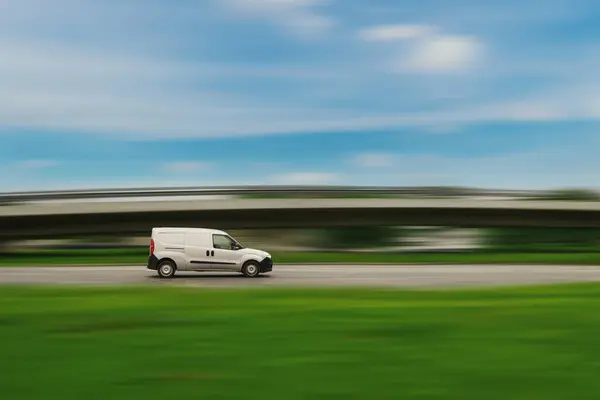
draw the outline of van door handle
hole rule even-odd
[[[209,252],[207,249],[206,254],[207,258],[209,256]]]
[[[211,251],[211,256],[214,256],[214,251],[215,250]]]

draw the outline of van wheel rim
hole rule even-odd
[[[252,275],[256,274],[257,270],[256,266],[252,265],[249,265],[247,268],[247,270],[248,274]]]
[[[165,265],[161,267],[161,272],[165,275],[169,275],[171,272],[172,268],[169,265]]]

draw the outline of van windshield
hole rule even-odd
[[[233,245],[239,247],[241,249],[245,248],[244,247],[244,246],[232,237],[230,236],[227,237],[231,240],[231,241]]]

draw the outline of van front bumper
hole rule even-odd
[[[268,257],[264,259],[259,263],[260,273],[271,272],[273,269],[273,262],[271,258]]]
[[[158,270],[158,265],[159,259],[153,254],[149,256],[147,265],[147,269],[152,270]]]

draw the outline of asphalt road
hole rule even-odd
[[[274,272],[255,278],[246,278],[238,274],[230,273],[179,273],[175,278],[168,280],[159,279],[154,271],[149,271],[143,266],[121,267],[54,267],[0,268],[0,284],[53,284],[104,285],[137,285],[141,284],[210,287],[237,287],[312,286],[400,287],[413,288],[490,286],[600,281],[600,267],[586,266],[466,265],[384,265],[283,265],[274,267]]]

